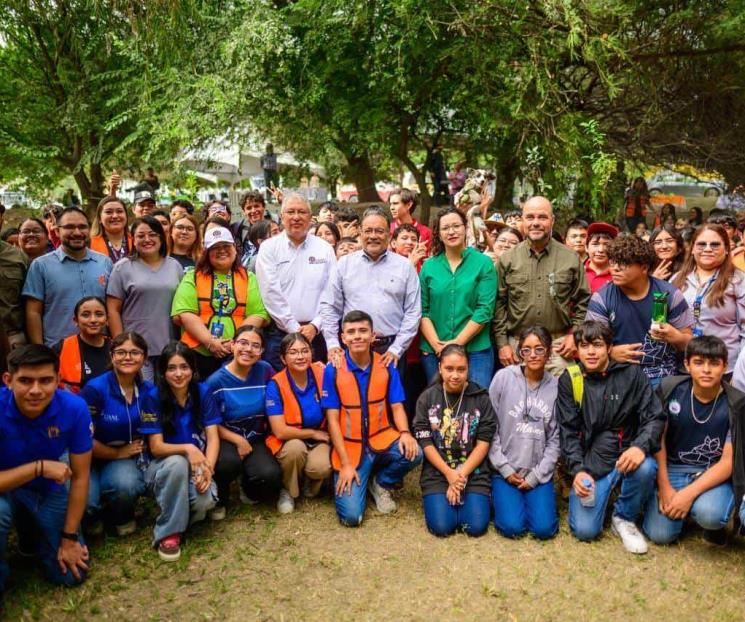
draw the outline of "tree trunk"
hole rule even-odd
[[[103,176],[100,164],[95,163],[90,166],[90,175],[82,168],[72,174],[80,191],[84,210],[90,218],[94,217],[98,203],[103,197]]]
[[[359,202],[381,202],[375,186],[375,172],[370,161],[368,154],[362,154],[346,155],[347,163],[345,170],[346,175],[354,184],[356,188]]]
[[[517,158],[513,156],[504,160],[498,165],[495,195],[492,205],[495,211],[509,210],[514,208],[513,199],[514,184],[518,173],[518,165]]]

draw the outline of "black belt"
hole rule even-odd
[[[396,335],[391,336],[376,336],[376,337],[373,343],[374,346],[387,346],[393,343],[396,339]]]

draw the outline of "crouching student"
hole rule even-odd
[[[283,487],[279,495],[277,509],[282,514],[294,512],[295,500],[300,496],[301,484],[304,478],[303,494],[308,498],[317,496],[324,479],[331,474],[329,437],[325,427],[325,418],[321,406],[324,366],[321,362],[312,363],[312,345],[302,333],[289,333],[280,342],[280,358],[285,367],[268,382],[266,392],[266,410],[272,434],[267,437],[266,444],[278,460],[283,472]]]
[[[8,371],[2,376],[6,387],[0,388],[0,617],[2,613],[2,596],[10,571],[6,556],[9,532],[14,522],[18,528],[20,544],[33,547],[48,580],[56,584],[70,586],[82,583],[90,565],[88,550],[81,536],[80,523],[86,506],[92,446],[91,418],[85,403],[79,396],[57,389],[59,381],[59,361],[53,350],[41,345],[25,345],[14,350],[8,358]]]
[[[641,367],[635,364],[621,363],[609,360],[614,335],[606,324],[589,320],[574,330],[574,336],[579,352],[580,363],[569,368],[559,379],[556,407],[560,430],[561,454],[573,479],[569,500],[569,525],[573,536],[583,541],[591,541],[601,535],[607,507],[613,490],[620,485],[620,493],[614,505],[612,520],[613,531],[620,537],[627,551],[637,554],[647,553],[648,545],[636,525],[645,501],[653,491],[657,468],[652,455],[658,451],[665,420],[659,400],[653,392]]]
[[[656,490],[651,494],[646,508],[643,528],[648,537],[657,544],[669,544],[679,537],[687,515],[704,530],[704,537],[714,544],[725,544],[725,527],[735,506],[735,499],[742,499],[745,488],[742,436],[745,431],[745,395],[721,380],[727,369],[728,350],[723,341],[713,336],[695,337],[688,343],[685,354],[685,366],[690,375],[664,378],[658,390],[668,419],[660,450],[654,455],[658,466]],[[737,439],[739,452],[733,452],[733,439]]]
[[[519,537],[528,532],[540,539],[548,539],[556,534],[559,526],[553,481],[554,472],[559,455],[559,430],[554,410],[559,380],[544,370],[551,353],[552,340],[549,332],[540,326],[525,328],[519,336],[517,354],[523,365],[511,365],[500,370],[495,375],[489,388],[489,397],[496,413],[497,424],[489,452],[490,463],[495,472],[492,478],[492,496],[495,529],[506,537]]]
[[[158,360],[156,374],[158,415],[143,415],[141,432],[148,435],[149,448],[154,458],[146,471],[146,480],[161,510],[154,527],[154,543],[158,548],[158,555],[165,561],[177,561],[180,556],[181,537],[190,525],[205,519],[208,511],[215,507],[217,500],[217,488],[213,478],[220,445],[218,430],[221,419],[215,400],[208,388],[197,381],[197,362],[193,351],[181,342],[171,342],[164,349]]]
[[[144,472],[147,465],[146,447],[140,431],[142,415],[155,413],[152,383],[142,380],[141,371],[148,354],[147,344],[137,332],[124,332],[113,339],[110,346],[112,369],[87,383],[80,394],[88,404],[94,426],[94,440],[88,508],[89,533],[99,530],[101,518],[105,524],[114,526],[117,536],[127,536],[136,530],[134,510],[137,501],[146,491]]]
[[[480,536],[487,531],[490,517],[490,476],[486,458],[495,429],[495,416],[486,390],[468,380],[468,355],[462,345],[450,344],[444,347],[440,355],[439,374],[441,381],[433,383],[418,399],[413,424],[415,436],[423,450],[425,458],[420,479],[426,525],[430,532],[437,536],[447,536],[459,530],[470,536]]]
[[[380,513],[387,514],[398,509],[389,489],[401,484],[404,476],[422,461],[422,454],[409,429],[404,407],[405,397],[399,374],[394,366],[384,366],[378,353],[372,353],[371,348],[375,336],[371,317],[366,312],[354,310],[343,317],[341,339],[347,349],[337,371],[330,362],[324,371],[321,407],[326,408],[329,434],[332,444],[332,465],[334,470],[335,500],[337,514],[342,524],[349,526],[360,526],[364,516],[366,492],[368,488]]]

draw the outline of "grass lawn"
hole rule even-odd
[[[27,567],[11,552],[13,574],[6,598],[7,619],[73,620],[92,619],[131,620],[481,620],[721,620],[729,622],[743,619],[745,608],[745,541],[741,538],[724,550],[705,544],[699,531],[691,529],[680,546],[652,547],[648,556],[630,556],[610,532],[594,544],[581,544],[571,537],[563,514],[560,535],[552,541],[508,540],[491,531],[479,540],[459,535],[440,540],[426,533],[416,475],[410,475],[399,497],[399,513],[385,517],[368,508],[364,524],[356,530],[339,526],[330,499],[300,501],[294,514],[279,517],[272,507],[234,507],[222,523],[207,523],[192,530],[178,563],[162,563],[150,545],[152,515],[144,517],[135,536],[119,540],[111,538],[92,546],[93,570],[84,586],[71,590],[49,587],[34,567]]]

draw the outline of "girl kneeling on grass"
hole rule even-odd
[[[554,411],[558,388],[558,380],[544,370],[551,353],[552,339],[547,330],[539,326],[526,328],[519,336],[517,352],[523,364],[507,366],[496,373],[489,388],[489,396],[496,412],[497,424],[489,453],[490,464],[496,472],[491,480],[495,528],[506,537],[519,537],[527,531],[540,539],[552,538],[558,530],[558,520],[553,482],[553,475],[560,450],[558,425]]]
[[[212,479],[219,450],[219,439],[217,427],[221,418],[214,399],[205,385],[197,382],[195,354],[181,342],[172,342],[164,348],[158,361],[156,377],[159,413],[142,421],[141,432],[147,434],[150,450],[155,459],[147,469],[146,480],[161,510],[154,527],[154,541],[158,547],[158,554],[164,561],[176,561],[180,556],[180,538],[189,525],[203,520],[209,510],[215,506],[217,499],[217,488]]]
[[[428,529],[436,536],[447,536],[460,529],[469,536],[479,536],[487,531],[490,515],[490,476],[486,458],[495,429],[495,416],[486,390],[468,380],[468,355],[463,346],[451,344],[444,347],[440,355],[439,370],[441,382],[435,382],[418,398],[413,425],[415,436],[423,449],[425,458],[422,469],[420,483],[422,490],[425,519]]]

